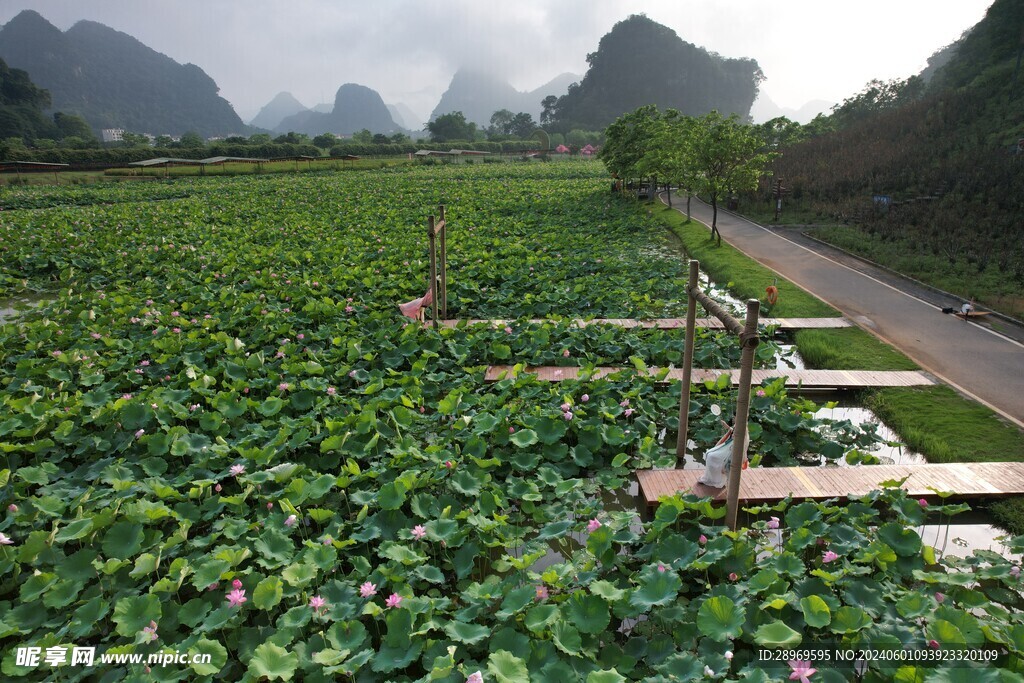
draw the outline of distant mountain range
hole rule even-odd
[[[267,103],[249,123],[252,126],[268,130],[275,130],[282,120],[293,115],[309,110],[289,92],[280,92],[271,101]]]
[[[247,129],[230,104],[218,95],[218,86],[203,70],[192,64],[180,64],[129,36],[96,22],[82,20],[63,33],[35,11],[25,10],[9,21],[0,31],[0,57],[12,67],[28,72],[35,84],[49,91],[52,110],[81,115],[94,129],[119,128],[139,132],[178,135],[191,130],[205,136],[246,133]]]
[[[560,96],[566,93],[570,85],[581,78],[576,74],[564,73],[539,88],[524,92],[517,90],[505,81],[486,73],[470,69],[461,69],[456,72],[441,99],[431,114],[431,121],[441,115],[461,111],[467,120],[481,126],[488,126],[492,115],[495,111],[506,109],[514,113],[527,112],[537,121],[542,110],[541,100],[550,95]]]
[[[364,129],[377,133],[392,133],[400,131],[400,127],[395,123],[381,97],[375,90],[362,85],[348,83],[341,86],[337,92],[332,110],[328,113],[309,110],[298,112],[281,120],[273,130],[283,133],[293,131],[314,136],[327,131],[339,135],[349,135]]]

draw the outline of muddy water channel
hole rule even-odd
[[[42,293],[33,294],[6,299],[0,299],[0,324],[17,316],[20,312],[33,307],[39,306],[53,299],[52,294]]]

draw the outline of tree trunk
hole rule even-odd
[[[717,227],[717,195],[713,194],[711,197],[711,201],[713,210],[713,217],[711,229],[713,238],[717,237],[717,242],[720,247],[721,243],[721,235]]]
[[[669,208],[672,208],[672,202],[671,187],[670,183],[666,185],[667,195],[668,204]]]
[[[692,219],[691,214],[691,206],[692,194],[687,193],[687,222],[691,222]]]

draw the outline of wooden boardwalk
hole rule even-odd
[[[607,325],[633,329],[685,329],[685,318],[672,318],[641,320],[635,319],[598,319],[572,319],[572,324],[579,327],[594,325]],[[829,318],[764,318],[759,321],[759,325],[774,326],[781,330],[789,331],[801,329],[823,329],[853,327],[852,323],[844,318],[833,317]],[[469,325],[487,324],[497,327],[503,327],[518,321],[502,319],[447,319],[440,322],[446,327],[453,328],[464,322]],[[723,324],[716,318],[699,318],[695,320],[696,328],[725,329]],[[559,322],[554,319],[529,319],[528,323],[536,325]]]
[[[739,496],[740,504],[747,505],[777,502],[785,498],[822,500],[834,498],[858,497],[879,488],[882,482],[907,478],[903,486],[910,497],[937,500],[935,490],[952,493],[955,498],[997,498],[1024,494],[1024,462],[989,462],[979,463],[805,467],[775,467],[749,468],[742,473]],[[702,468],[681,470],[645,470],[636,472],[641,493],[649,506],[656,505],[660,498],[678,493],[691,493],[725,503],[727,488],[713,489],[697,483],[703,472]]]
[[[876,387],[896,387],[934,385],[935,381],[920,371],[791,370],[766,369],[752,371],[752,384],[756,386],[768,380],[786,376],[786,387],[798,387],[808,390],[850,389]],[[579,367],[529,366],[521,371],[537,376],[542,381],[554,382],[577,379],[586,373]],[[739,370],[719,369],[701,369],[693,368],[691,378],[693,384],[715,380],[722,374],[731,373],[734,386],[739,380]],[[486,382],[494,382],[514,375],[513,366],[489,366],[484,377]],[[597,367],[588,378],[595,379],[626,370],[633,371],[633,367]],[[674,367],[668,373],[663,382],[681,381],[684,370]],[[648,368],[648,376],[656,376],[663,370],[658,368]]]

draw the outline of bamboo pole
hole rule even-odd
[[[445,215],[445,209],[444,205],[439,205],[439,213],[441,225],[440,236],[440,303],[444,319],[448,319],[447,298],[447,225]]]
[[[759,312],[759,301],[751,298],[748,302],[744,328],[740,336],[742,351],[739,386],[733,432],[733,444],[727,493],[727,514],[726,521],[730,529],[735,530],[737,526],[738,514],[738,501],[743,459],[746,454],[746,442],[748,425],[751,379],[755,351],[759,343],[757,328]]]
[[[688,440],[688,415],[690,402],[692,367],[693,359],[697,300],[694,293],[699,281],[699,260],[689,260],[689,276],[687,289],[688,299],[686,318],[684,362],[679,413],[679,428],[677,440],[677,468],[685,456],[686,445]]]
[[[438,324],[438,299],[436,246],[435,241],[435,218],[432,214],[428,219],[429,261],[429,273],[431,297],[432,301],[431,305],[433,325],[436,328]]]

